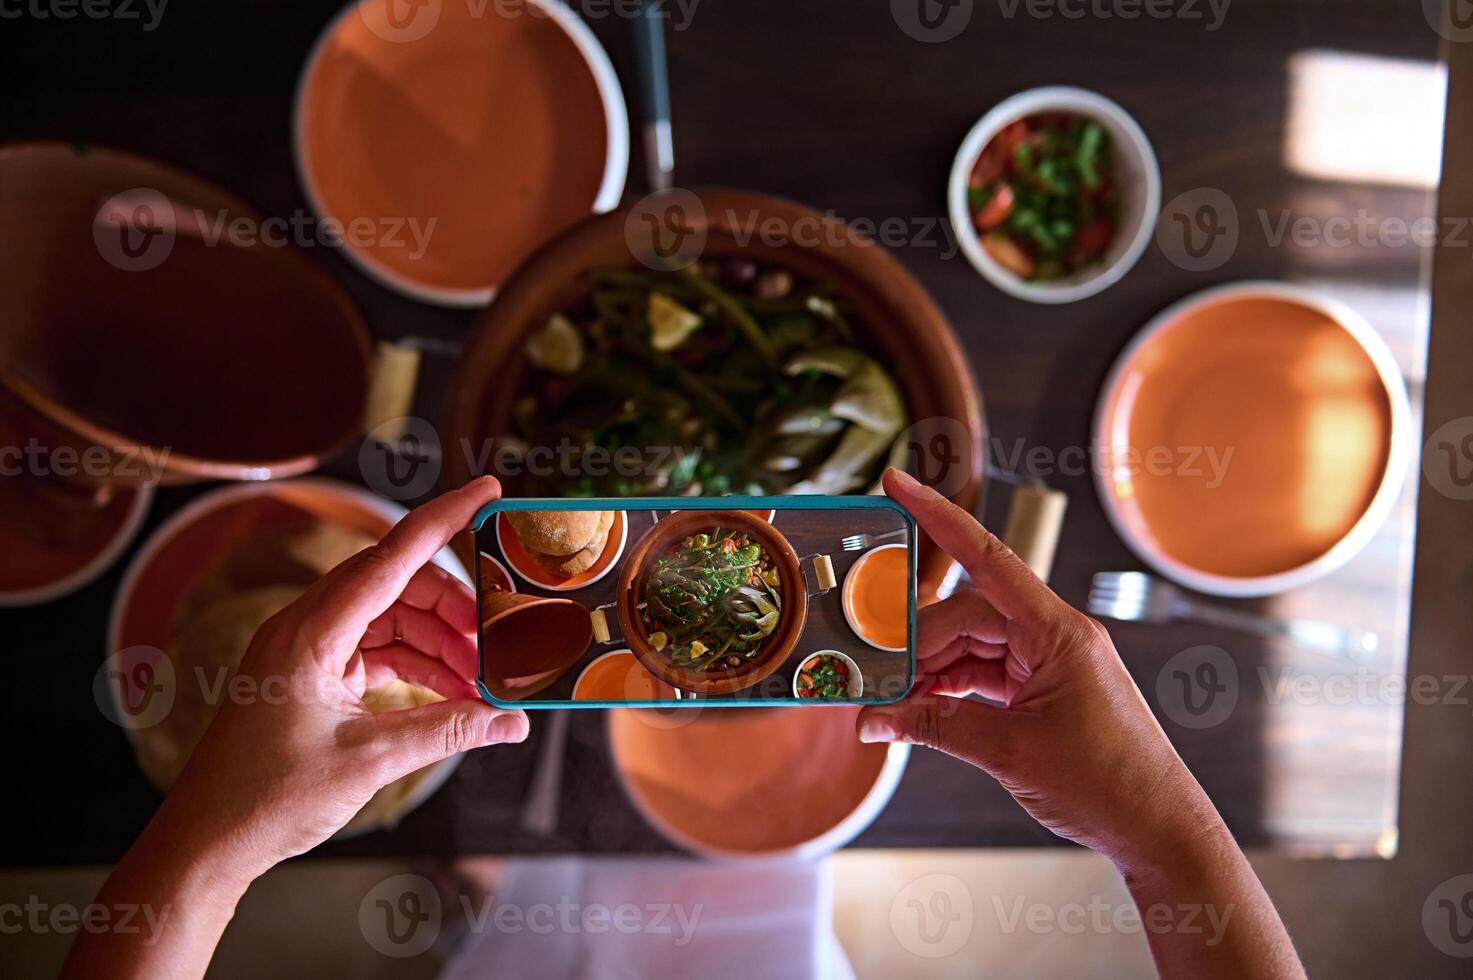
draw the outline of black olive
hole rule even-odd
[[[725,261],[725,272],[728,279],[733,283],[744,284],[753,280],[757,274],[757,266],[755,262],[748,258],[738,255],[732,255]]]

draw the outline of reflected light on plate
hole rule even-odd
[[[1435,187],[1439,180],[1446,90],[1446,67],[1440,63],[1311,49],[1292,56],[1288,63],[1289,87],[1284,153],[1286,166],[1294,172],[1312,178],[1428,188]]]
[[[1298,489],[1298,527],[1303,534],[1333,541],[1360,517],[1375,491],[1387,462],[1366,449],[1389,443],[1389,416],[1382,405],[1367,396],[1366,371],[1334,337],[1316,339],[1303,355],[1303,369],[1297,374],[1309,396],[1298,424],[1304,461],[1304,477]]]

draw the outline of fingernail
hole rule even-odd
[[[862,718],[859,733],[860,741],[866,743],[889,742],[899,738],[900,732],[893,716],[886,714],[876,712],[868,714]]]
[[[528,719],[523,715],[504,715],[492,723],[490,730],[494,739],[501,743],[519,743],[525,741],[531,731]]]
[[[904,488],[908,490],[919,490],[923,486],[915,478],[905,471],[895,467],[890,467],[889,471],[897,482]]]

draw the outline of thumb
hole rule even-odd
[[[389,775],[395,779],[463,751],[494,744],[523,742],[529,734],[530,724],[524,712],[498,709],[478,699],[461,698],[441,701],[373,716],[372,721],[377,729],[376,736],[387,748]]]
[[[864,708],[859,715],[858,734],[862,742],[898,741],[927,746],[966,761],[1000,778],[1015,750],[1018,734],[1013,711],[975,700],[923,694],[893,705]]]

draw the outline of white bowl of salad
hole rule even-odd
[[[1062,304],[1093,296],[1119,280],[1138,260],[1151,239],[1160,206],[1161,182],[1156,156],[1140,125],[1115,102],[1085,89],[1055,86],[1026,90],[999,103],[972,128],[956,155],[948,184],[948,210],[963,253],[983,276],[1009,295],[1037,303]]]
[[[863,676],[854,660],[847,655],[836,650],[819,650],[805,657],[793,679],[793,695],[800,700],[858,700],[863,694]]]

